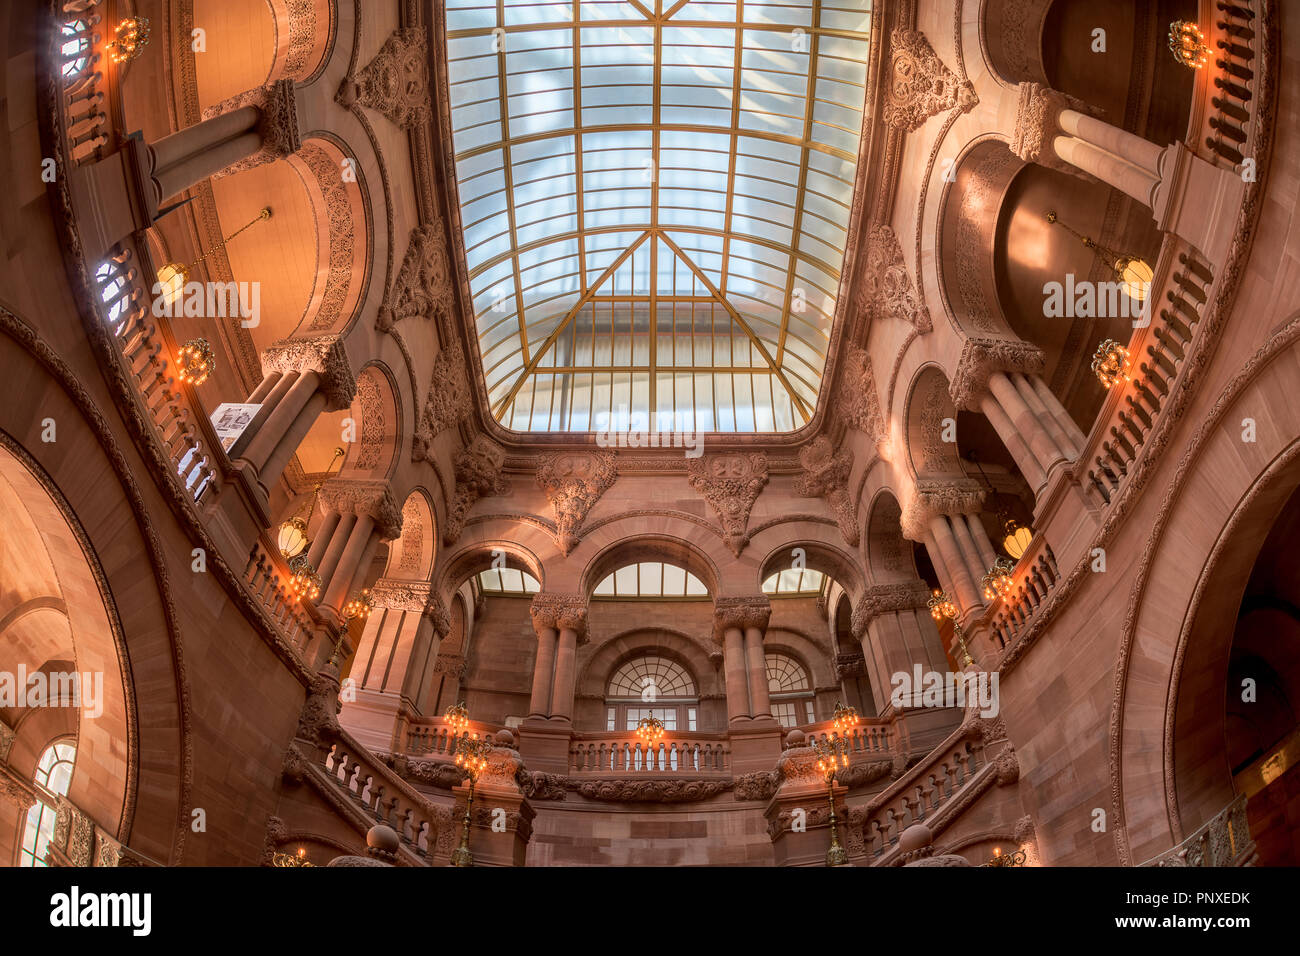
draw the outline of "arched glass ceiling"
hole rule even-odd
[[[805,424],[816,404],[826,359],[856,170],[869,46],[870,0],[793,0],[783,3],[640,0],[548,4],[448,0],[447,24],[451,115],[467,262],[485,380],[493,413],[505,426],[524,431],[788,431]]]

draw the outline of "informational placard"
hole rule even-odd
[[[262,404],[234,403],[221,403],[210,417],[219,438],[223,450],[229,451],[234,444],[249,425]]]

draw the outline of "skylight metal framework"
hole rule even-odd
[[[501,0],[448,0],[448,64],[454,144],[469,276],[485,382],[493,413],[504,426],[523,431],[651,430],[769,432],[794,430],[812,417],[824,370],[855,179],[869,48],[870,4],[864,0],[793,0],[783,3],[640,0],[540,4]]]

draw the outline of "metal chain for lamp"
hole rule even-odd
[[[228,243],[260,221],[269,220],[273,214],[270,206],[263,208],[257,217],[230,235],[223,238],[210,249],[188,264],[168,263],[158,270],[157,276],[168,302],[174,301],[173,297],[182,291],[188,281],[192,269],[218,250],[225,248]]]
[[[1107,263],[1115,277],[1123,286],[1125,291],[1131,298],[1140,302],[1146,300],[1154,274],[1153,270],[1141,257],[1118,252],[1077,231],[1061,220],[1055,211],[1049,211],[1046,215],[1047,223],[1060,226],[1080,240],[1084,246],[1100,257]]]
[[[316,483],[312,495],[303,511],[281,523],[277,537],[277,544],[283,556],[288,560],[292,559],[303,553],[312,543],[307,534],[310,518],[315,508],[320,490],[323,484],[323,480]],[[331,461],[324,474],[326,480],[335,464],[345,453],[343,448],[336,447]]]

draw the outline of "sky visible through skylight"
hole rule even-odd
[[[483,372],[493,413],[505,426],[522,431],[782,432],[803,426],[816,408],[834,314],[861,133],[870,14],[869,2],[715,3],[702,0],[544,4],[447,0],[448,70],[461,217]]]

